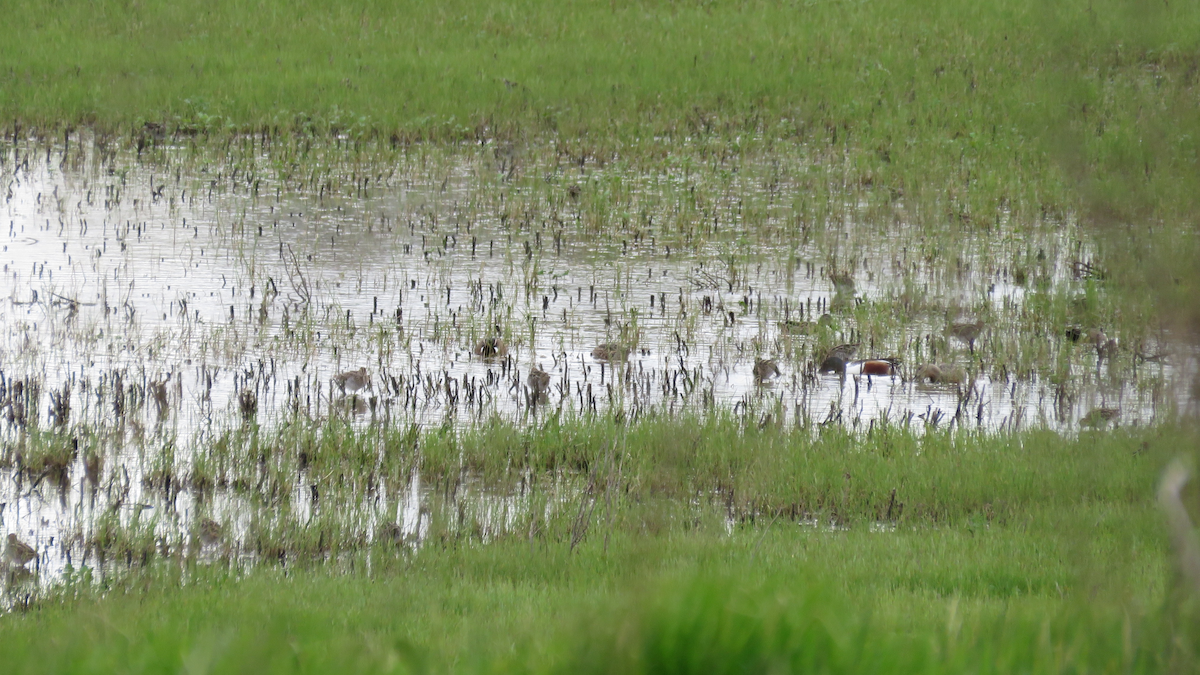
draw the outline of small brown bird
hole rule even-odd
[[[343,392],[353,393],[371,385],[371,378],[366,368],[362,367],[356,370],[347,371],[334,376],[333,381]]]
[[[34,548],[20,541],[15,533],[9,533],[7,539],[7,543],[4,556],[6,560],[19,567],[23,567],[30,562],[38,558],[38,554]]]
[[[475,354],[485,359],[500,357],[507,355],[508,350],[506,344],[498,337],[493,336],[481,339],[477,344],[474,351]]]
[[[224,534],[222,525],[216,521],[205,517],[199,524],[199,532],[201,540],[204,544],[212,544],[221,540]]]
[[[835,294],[853,295],[856,290],[856,286],[855,281],[852,275],[848,273],[837,273],[835,272],[830,274],[830,279],[834,287]]]
[[[1085,426],[1093,428],[1100,428],[1105,426],[1110,422],[1118,418],[1120,414],[1120,410],[1115,408],[1100,407],[1092,410],[1079,421],[1080,426]]]
[[[836,346],[828,351],[819,368],[819,372],[824,373],[844,373],[846,365],[854,356],[857,352],[858,344],[855,343],[851,344],[844,344]]]
[[[946,330],[946,334],[967,343],[972,354],[974,353],[974,344],[983,331],[985,325],[984,320],[980,319],[974,322],[955,322],[950,324]]]
[[[89,451],[85,456],[85,475],[89,482],[94,486],[98,486],[99,482],[101,466],[101,460],[98,454]]]
[[[546,392],[550,386],[550,374],[542,369],[540,362],[537,367],[531,368],[527,377],[527,384],[534,395],[540,395]]]
[[[622,361],[627,358],[631,350],[629,347],[615,343],[602,343],[592,350],[592,357],[597,360],[602,361]]]
[[[760,383],[771,378],[780,376],[782,373],[775,361],[770,359],[766,359],[756,358],[753,369],[753,373],[756,381]]]
[[[1095,346],[1097,353],[1098,361],[1102,361],[1107,358],[1111,359],[1118,355],[1119,343],[1118,338],[1109,338],[1103,330],[1096,329],[1088,332],[1088,338]]]
[[[253,420],[257,412],[258,404],[258,400],[254,391],[248,388],[244,388],[239,395],[238,399],[239,409],[242,416],[243,420],[249,422]]]
[[[832,316],[829,314],[823,314],[816,322],[797,320],[789,320],[777,322],[782,333],[789,335],[804,335],[812,333],[824,327],[832,327],[834,323]]]

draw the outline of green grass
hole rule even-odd
[[[674,672],[761,672],[771,663],[787,672],[1012,672],[1159,672],[1174,654],[1158,622],[1183,610],[1163,608],[1162,593],[1168,564],[1159,539],[1146,533],[1118,546],[1127,552],[1114,558],[1110,534],[1049,523],[1026,527],[928,528],[881,533],[859,528],[834,533],[781,522],[768,529],[739,529],[731,535],[701,530],[649,537],[618,531],[605,546],[595,540],[572,551],[566,545],[516,540],[485,545],[433,543],[412,554],[378,551],[320,568],[267,569],[245,576],[212,568],[162,566],[108,586],[102,595],[83,585],[81,597],[0,618],[0,655],[11,672],[256,672],[398,672]],[[1156,519],[1152,506],[1146,504],[1114,515],[1121,530],[1134,531]],[[1096,518],[1096,509],[1079,508],[1075,525]]]
[[[431,534],[419,550],[378,539],[372,546],[337,513],[354,508],[366,468],[349,463],[321,465],[321,474],[344,476],[322,487],[322,507],[309,522],[245,533],[265,561],[249,570],[230,558],[202,564],[188,555],[156,556],[176,543],[151,536],[145,525],[111,526],[110,559],[136,561],[97,579],[82,569],[60,590],[26,597],[20,584],[9,591],[27,608],[0,618],[0,659],[16,672],[152,672],[197,667],[199,672],[330,672],[349,667],[367,672],[683,672],[756,672],[775,667],[823,672],[1096,672],[1160,672],[1167,667],[1195,667],[1185,642],[1197,626],[1174,580],[1164,521],[1153,498],[1160,467],[1182,448],[1196,447],[1193,430],[1169,427],[1086,434],[1073,441],[1038,431],[1005,437],[877,432],[867,436],[757,433],[720,419],[705,426],[648,422],[628,429],[621,480],[612,494],[597,487],[598,506],[581,531],[576,496],[549,515],[522,513],[512,529],[485,537],[455,509],[432,506]],[[544,475],[543,453],[556,448],[580,462],[571,468],[605,486],[612,478],[601,456],[622,428],[596,421],[553,433],[494,428],[482,433],[408,435],[396,450],[417,447],[435,463],[422,465],[428,479],[449,489],[459,469],[439,473],[437,456],[512,462],[507,472],[472,466],[498,490],[523,471],[522,456]],[[352,458],[338,443],[370,444],[335,428],[323,431],[330,456]],[[277,486],[266,484],[244,501],[267,515]],[[535,511],[558,489],[549,478],[533,482]],[[904,504],[889,520],[885,512],[893,486]],[[709,498],[716,485],[730,492]],[[386,466],[375,478],[388,483]]]

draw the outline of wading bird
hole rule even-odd
[[[972,354],[974,353],[974,344],[983,331],[985,325],[984,320],[980,319],[973,322],[955,322],[950,324],[946,330],[946,334],[967,343]]]
[[[836,346],[828,351],[819,368],[819,372],[824,373],[844,373],[847,363],[853,358],[857,351],[858,343],[846,344]]]
[[[371,378],[364,366],[356,370],[347,371],[334,376],[333,381],[343,392],[353,393],[371,385]]]
[[[532,367],[527,377],[527,384],[534,395],[539,396],[545,393],[550,388],[550,374],[542,369],[540,362],[537,367]]]
[[[487,359],[506,356],[508,352],[507,345],[498,337],[493,336],[481,339],[476,346],[474,352],[477,356]]]
[[[594,348],[592,352],[592,357],[597,360],[602,361],[622,361],[627,358],[631,350],[629,347],[615,343],[603,343]]]
[[[224,534],[222,525],[216,521],[205,517],[199,524],[199,531],[201,539],[204,544],[212,544],[221,540]]]
[[[38,555],[34,548],[20,541],[15,533],[10,533],[7,537],[7,543],[4,556],[10,563],[19,567],[23,567],[33,560],[37,559]]]
[[[762,382],[771,378],[780,376],[782,373],[775,361],[770,359],[766,359],[756,358],[753,370],[754,376],[757,382]]]

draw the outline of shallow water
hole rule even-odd
[[[498,417],[521,422],[543,414],[668,414],[727,409],[759,425],[841,424],[862,430],[882,421],[923,427],[953,425],[1003,432],[1039,425],[1072,434],[1096,407],[1120,409],[1111,424],[1145,424],[1187,402],[1182,374],[1195,370],[1191,357],[1143,363],[1130,347],[1103,361],[1086,341],[1068,344],[1059,325],[1029,326],[1030,284],[1017,282],[1013,261],[1037,257],[1042,292],[1083,293],[1077,264],[1088,245],[1068,223],[1030,225],[998,220],[988,235],[941,235],[904,222],[902,201],[885,207],[851,191],[814,221],[802,191],[821,161],[796,148],[779,156],[701,163],[684,154],[642,173],[620,163],[565,166],[544,149],[528,148],[515,178],[506,155],[486,146],[414,151],[387,168],[333,167],[299,188],[291,170],[265,153],[225,165],[182,147],[163,149],[152,162],[85,143],[72,146],[5,145],[0,181],[9,233],[0,250],[6,301],[0,304],[0,364],[7,404],[0,486],[3,526],[37,546],[48,579],[86,558],[90,539],[104,526],[143,532],[176,550],[192,547],[195,514],[206,513],[229,528],[225,541],[237,541],[240,519],[264,516],[246,495],[225,489],[203,505],[189,491],[146,488],[166,446],[172,462],[186,466],[211,439],[248,419],[268,428],[292,417],[348,416],[361,424],[469,425]],[[101,475],[90,481],[80,452],[59,483],[22,470],[21,450],[31,429],[89,430],[104,458]],[[372,533],[392,522],[403,540],[420,540],[428,525],[421,506],[430,499],[416,476],[362,508],[348,528]],[[899,357],[899,375],[818,374],[815,369],[830,346],[860,341],[859,357]],[[969,375],[963,384],[921,384],[911,376],[924,361],[959,364]],[[275,518],[292,523],[311,520],[313,504],[302,476]],[[945,334],[947,321],[979,316],[988,326],[973,348]],[[479,493],[484,521],[502,529],[518,503]],[[334,382],[338,373],[362,367],[371,375],[370,387],[349,395]],[[625,363],[599,362],[591,350],[606,341],[635,347]],[[546,397],[533,397],[524,378],[539,363],[552,377]],[[479,340],[494,334],[506,343],[507,355],[486,360],[473,353]],[[777,359],[781,376],[759,383],[753,374],[756,357]],[[828,312],[831,325],[788,331],[785,321],[813,321]],[[852,274],[855,287],[835,294],[835,272]],[[1157,351],[1171,346],[1161,336],[1148,337]]]

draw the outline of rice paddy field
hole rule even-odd
[[[1186,3],[646,2],[352,3],[208,2],[14,2],[3,8],[11,39],[0,41],[0,243],[0,661],[3,672],[465,672],[1180,673],[1200,670],[1200,491],[1196,486],[1200,368],[1200,10]]]

